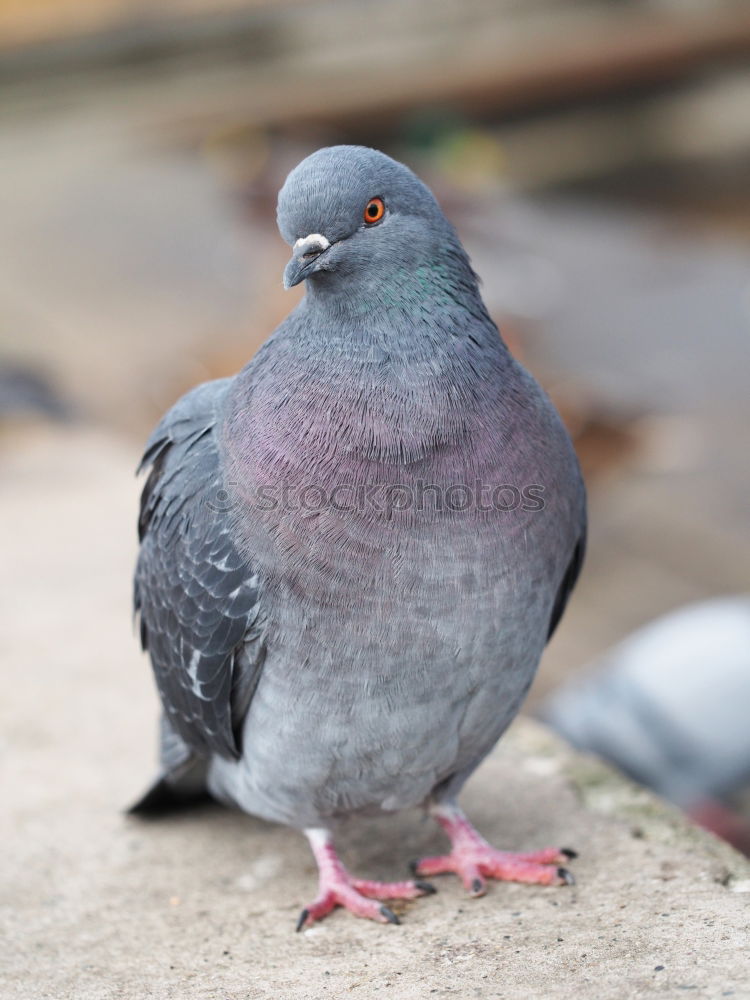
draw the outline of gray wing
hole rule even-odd
[[[149,439],[139,470],[151,467],[142,495],[139,525],[141,546],[135,574],[134,607],[140,618],[141,641],[151,658],[167,724],[190,750],[204,757],[214,752],[232,759],[240,756],[239,732],[262,668],[264,652],[258,578],[233,543],[216,434],[217,424],[230,379],[203,384],[186,395],[168,412]]]

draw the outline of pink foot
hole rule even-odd
[[[417,880],[388,883],[352,878],[346,870],[336,852],[329,834],[324,829],[305,830],[319,869],[319,891],[315,900],[301,912],[296,929],[300,930],[323,918],[337,906],[343,907],[355,915],[384,923],[399,924],[399,918],[380,900],[411,899],[435,892],[435,888],[428,883]]]
[[[485,878],[548,885],[575,884],[574,876],[565,868],[560,866],[576,857],[576,852],[566,848],[551,848],[528,853],[516,853],[497,850],[481,837],[458,807],[451,805],[439,805],[432,813],[450,838],[452,851],[447,855],[424,858],[412,864],[413,870],[418,876],[430,876],[445,873],[456,873],[474,898],[485,894],[487,888]]]

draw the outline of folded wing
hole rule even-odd
[[[263,661],[263,620],[257,575],[234,545],[230,526],[232,515],[224,482],[217,440],[217,426],[230,379],[204,383],[186,395],[167,413],[149,439],[140,468],[151,468],[141,498],[139,527],[141,546],[135,574],[134,605],[139,616],[142,645],[149,652],[167,723],[189,750],[203,757],[216,753],[228,758],[240,757],[240,728],[260,675]]]

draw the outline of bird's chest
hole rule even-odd
[[[499,631],[522,627],[521,610],[532,632],[548,609],[571,549],[575,517],[565,485],[571,459],[563,432],[546,407],[537,404],[535,383],[520,383],[501,394],[492,381],[461,398],[460,378],[432,379],[427,392],[408,392],[397,380],[379,384],[343,378],[341,388],[306,374],[273,393],[265,383],[257,387],[224,438],[228,471],[236,504],[234,528],[237,541],[259,574],[267,598],[269,639],[305,663],[325,661],[333,669],[336,656],[357,654],[357,663],[380,673],[399,670],[405,656],[413,662],[444,660],[491,643]]]
[[[536,620],[548,615],[553,586],[559,578],[558,554],[548,548],[556,527],[552,518],[540,518],[514,485],[506,483],[499,469],[485,468],[483,479],[454,459],[449,471],[445,462],[420,469],[371,469],[342,460],[334,477],[300,469],[299,485],[272,509],[260,512],[265,542],[255,547],[260,574],[274,597],[269,625],[275,646],[293,652],[294,659],[325,673],[355,661],[359,670],[383,677],[399,675],[405,666],[435,669],[475,664],[497,649],[499,634],[545,631]]]

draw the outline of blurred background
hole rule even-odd
[[[135,548],[133,468],[144,436],[163,411],[192,384],[238,371],[297,300],[280,285],[288,251],[275,230],[275,196],[289,168],[320,145],[352,141],[377,146],[409,164],[432,186],[472,256],[490,310],[512,349],[553,395],[576,441],[591,496],[591,540],[586,568],[527,706],[743,846],[749,812],[750,606],[743,600],[704,607],[700,602],[750,591],[750,3],[737,0],[149,0],[0,0],[0,501],[5,555],[3,644],[10,657],[38,661],[39,596],[47,593],[44,621],[78,636],[118,620],[133,672],[147,673],[127,630],[127,575]],[[636,629],[687,605],[643,650],[616,646]],[[107,664],[85,665],[83,653],[56,677],[61,686],[107,676]],[[106,705],[106,689],[88,685],[89,707]],[[103,554],[95,573],[84,555],[93,546]]]

